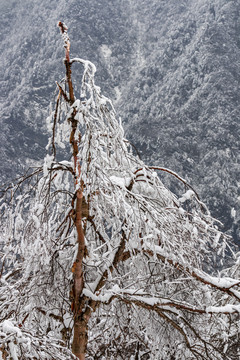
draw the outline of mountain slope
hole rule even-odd
[[[54,100],[55,82],[64,76],[62,41],[56,26],[58,20],[64,20],[68,25],[72,41],[71,50],[72,55],[90,59],[98,66],[97,82],[114,101],[118,113],[122,118],[128,136],[140,151],[145,160],[153,164],[169,167],[177,171],[194,185],[216,216],[224,222],[226,229],[231,229],[236,240],[239,236],[239,147],[239,126],[240,104],[239,96],[240,78],[240,5],[238,1],[220,0],[171,0],[167,1],[145,0],[100,1],[96,0],[44,1],[5,1],[1,3],[2,22],[0,47],[3,55],[0,70],[1,94],[1,170],[2,178],[13,176],[22,169],[26,161],[37,160],[43,156],[46,143],[46,131],[45,120],[47,116],[49,100]],[[170,179],[166,178],[167,185],[177,190]],[[237,212],[236,219],[231,217],[233,207]],[[77,82],[80,75],[75,76],[77,68],[72,68]]]
[[[226,224],[226,228],[234,227],[235,237],[240,229],[231,217],[231,208],[239,209],[239,189],[240,155],[239,129],[240,101],[239,95],[240,77],[240,45],[239,41],[240,25],[239,17],[240,5],[234,1],[185,1],[184,4],[177,1],[172,1],[153,6],[149,12],[147,22],[143,13],[138,18],[145,21],[141,28],[149,24],[140,35],[140,41],[145,59],[126,96],[121,101],[128,104],[125,119],[127,126],[127,133],[135,144],[143,149],[144,157],[151,162],[173,168],[184,176],[188,176],[209,205],[214,214]],[[145,1],[136,2],[135,12],[143,11]]]

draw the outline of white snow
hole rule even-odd
[[[120,87],[115,86],[117,87],[114,87],[114,89],[116,96],[116,100],[114,101],[118,102],[120,100],[121,96],[121,92],[119,88]]]
[[[14,360],[18,360],[17,352],[16,351],[16,347],[13,342],[10,342],[9,345],[9,347],[11,355],[12,358],[10,359]]]
[[[236,216],[236,211],[233,207],[231,210],[231,216],[234,220]]]
[[[101,52],[103,56],[103,57],[107,59],[111,57],[112,52],[110,48],[105,44],[103,44],[100,48]]]
[[[217,306],[211,306],[206,308],[207,313],[208,312],[215,313],[228,313],[239,312],[240,314],[240,305],[236,305],[228,304],[224,306],[215,307]]]
[[[52,155],[49,155],[47,154],[44,160],[43,170],[43,174],[45,178],[48,174],[48,169],[51,168],[51,165],[54,158]]]
[[[186,200],[190,200],[194,195],[194,192],[192,190],[188,190],[187,192],[183,194],[181,198],[179,198],[179,201],[182,203],[186,201]]]
[[[39,203],[37,203],[38,204],[35,204],[34,210],[36,213],[38,217],[44,210],[44,205]]]
[[[130,177],[124,178],[115,176],[111,176],[110,179],[110,180],[113,184],[118,186],[122,188],[124,188],[128,186],[129,186],[131,179]]]
[[[37,216],[36,215],[32,215],[32,218],[34,222],[37,229],[41,228],[40,227],[40,222]]]
[[[63,160],[65,161],[60,161],[59,164],[69,167],[73,167],[73,163],[71,161],[67,161]]]
[[[96,295],[94,294],[89,290],[85,288],[84,290],[83,288],[83,294],[88,297],[96,301],[107,302],[108,302],[113,295],[114,294],[110,292],[105,294],[106,295]]]
[[[72,108],[77,108],[77,110],[80,106],[80,100],[78,99],[73,103]]]
[[[231,288],[235,285],[239,284],[240,282],[239,280],[237,280],[230,278],[223,278],[213,277],[209,275],[205,274],[204,274],[204,278],[205,278],[207,282],[209,282],[214,285],[218,286],[218,287],[227,289]],[[201,277],[203,274],[200,274]]]
[[[21,331],[18,327],[14,326],[12,322],[9,320],[4,320],[2,324],[2,331],[6,333],[7,334],[15,334],[19,337],[23,336]]]

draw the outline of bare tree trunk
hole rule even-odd
[[[74,331],[72,349],[73,354],[81,360],[85,360],[85,356],[88,338],[88,323],[89,317],[84,316],[84,297],[81,296],[84,285],[83,266],[83,260],[85,253],[85,243],[84,232],[82,224],[83,200],[82,185],[80,181],[81,167],[78,160],[79,143],[80,139],[76,139],[77,120],[74,118],[75,114],[73,113],[70,119],[72,125],[72,129],[70,137],[70,144],[72,145],[74,164],[74,170],[76,178],[75,187],[76,185],[76,195],[75,218],[75,225],[77,233],[78,252],[72,269],[74,281],[72,290],[73,300],[72,308],[74,316]],[[74,94],[71,76],[70,47],[70,41],[67,32],[67,26],[59,21],[59,26],[65,42],[65,56],[66,78],[68,84],[69,94],[69,100],[70,104],[74,104]]]
[[[84,284],[83,271],[83,261],[85,250],[85,244],[84,233],[82,225],[82,193],[79,189],[77,192],[76,211],[76,217],[75,224],[77,232],[78,250],[76,258],[73,269],[74,273],[74,282],[73,287],[74,301],[73,305],[74,317],[74,334],[72,346],[72,350],[73,354],[77,356],[81,360],[85,360],[85,355],[87,344],[88,337],[87,333],[88,333],[87,321],[84,317],[83,308],[84,304],[81,296]]]
[[[78,317],[77,317],[74,322],[74,336],[72,346],[72,350],[73,354],[79,358],[81,360],[85,360],[85,355],[87,346],[88,336],[88,328],[87,323],[88,322],[83,319],[81,319],[81,314],[78,319]]]

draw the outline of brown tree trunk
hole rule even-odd
[[[76,214],[75,225],[77,232],[78,252],[74,263],[73,270],[74,283],[73,284],[73,291],[74,297],[73,302],[74,324],[74,333],[72,345],[72,353],[76,356],[81,360],[85,360],[85,355],[87,346],[88,336],[88,318],[84,318],[84,297],[82,297],[82,291],[84,286],[83,265],[83,260],[85,252],[85,242],[84,233],[82,225],[82,210],[83,198],[82,191],[78,190],[75,210]]]
[[[72,350],[73,354],[79,358],[81,360],[85,360],[85,355],[87,346],[88,336],[88,327],[87,323],[88,322],[83,319],[80,318],[82,317],[80,314],[79,318],[77,317],[74,322],[74,334],[72,346]]]
[[[72,308],[74,316],[74,331],[72,349],[73,354],[81,360],[85,360],[85,356],[88,338],[88,323],[89,317],[84,316],[84,298],[82,295],[82,291],[84,286],[83,265],[83,260],[85,252],[85,243],[84,232],[82,224],[83,200],[82,185],[80,181],[81,167],[78,160],[79,143],[80,139],[76,139],[75,135],[77,127],[77,120],[74,118],[75,114],[73,113],[70,119],[72,125],[72,129],[70,137],[70,142],[72,146],[74,165],[74,171],[77,178],[75,179],[76,193],[75,220],[75,225],[77,233],[78,252],[72,269],[73,273],[73,279],[74,279],[72,292],[73,296],[73,301]],[[67,32],[67,28],[64,23],[59,22],[59,26],[65,42],[65,56],[66,78],[68,84],[69,94],[69,100],[70,104],[74,104],[74,94],[71,76],[70,47],[70,41]]]
[[[72,346],[72,350],[73,354],[81,360],[85,360],[85,355],[87,346],[88,336],[88,321],[84,317],[84,297],[82,297],[82,291],[84,286],[83,265],[83,260],[85,253],[85,243],[84,232],[82,224],[82,217],[83,199],[82,186],[79,182],[79,179],[81,170],[80,165],[77,160],[78,149],[78,145],[77,140],[73,140],[72,142],[74,162],[75,166],[75,173],[78,173],[78,179],[76,179],[76,186],[80,186],[80,189],[77,190],[77,194],[75,210],[75,225],[77,233],[78,250],[76,258],[74,263],[73,270],[73,275],[74,279],[73,290],[74,297],[73,301],[74,323],[74,334]],[[73,124],[73,130],[72,132],[74,137],[75,130]]]

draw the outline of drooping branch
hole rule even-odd
[[[94,294],[96,294],[102,289],[109,277],[109,274],[113,272],[114,268],[115,270],[117,266],[123,259],[123,256],[126,243],[127,240],[126,235],[123,230],[122,233],[122,237],[118,247],[117,251],[116,251],[112,261],[107,267],[104,271],[103,273],[98,280],[94,289],[93,290]],[[88,307],[86,311],[85,316],[89,318],[92,311],[95,311],[97,306],[101,303],[98,300],[91,298],[88,304]]]
[[[162,171],[167,173],[175,177],[186,186],[192,190],[195,194],[198,200],[200,201],[200,198],[198,194],[194,188],[183,178],[180,176],[175,172],[169,169],[163,167],[149,166],[149,169],[157,171]]]
[[[154,258],[155,257],[163,263],[167,263],[181,272],[193,278],[202,284],[207,285],[211,287],[227,294],[235,299],[240,300],[240,292],[232,288],[235,286],[240,286],[240,280],[215,278],[200,270],[188,267],[173,259],[167,256],[161,252],[159,247],[157,245],[154,250],[149,249],[152,247],[145,244],[141,250],[143,252]],[[231,313],[239,310],[239,306],[233,306],[233,310],[226,312],[227,313]],[[131,255],[129,251],[123,254],[124,258],[128,259]],[[138,253],[140,249],[134,249],[135,252]],[[225,311],[221,311],[224,313]]]

